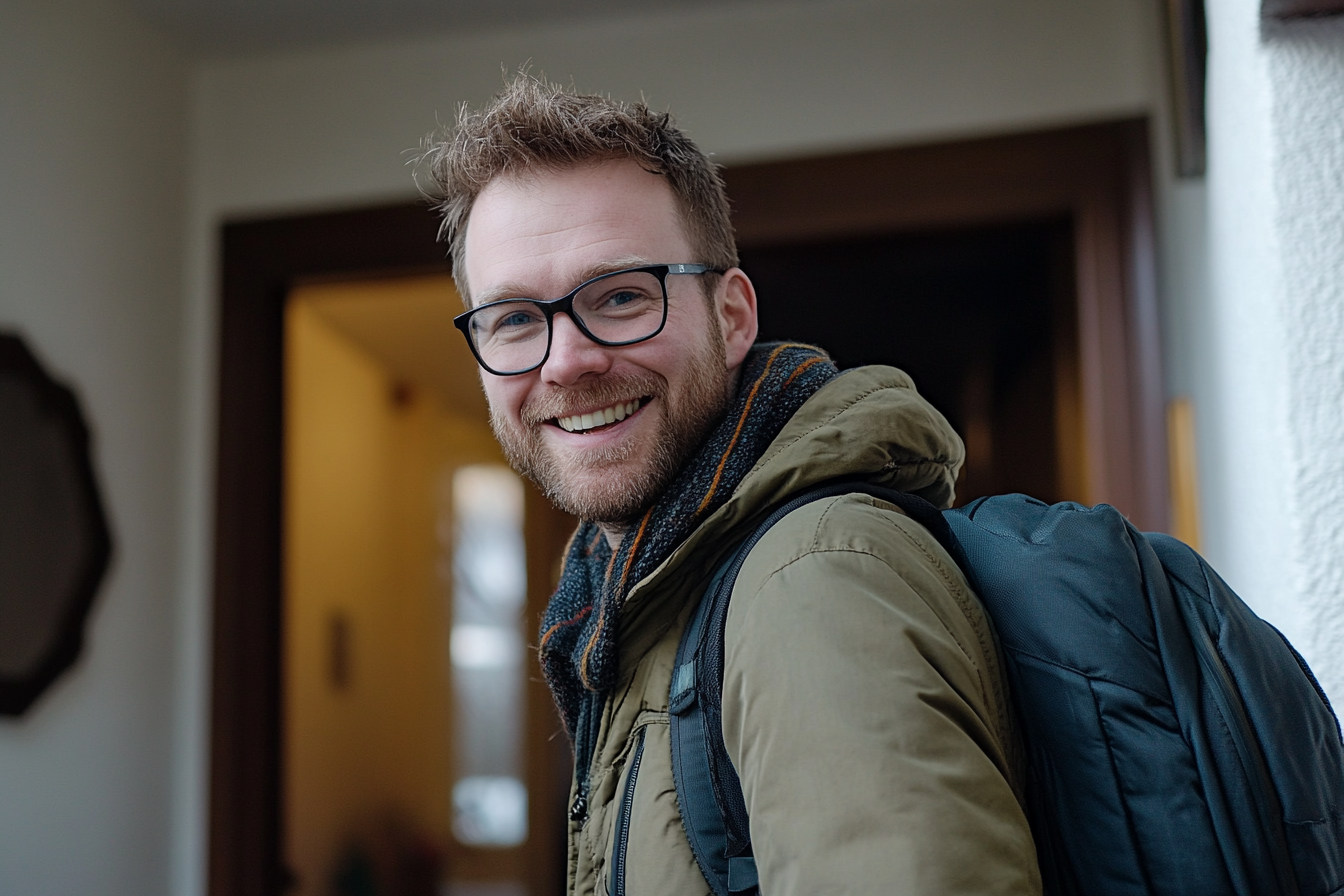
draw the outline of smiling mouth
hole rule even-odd
[[[645,403],[646,399],[639,398],[619,403],[600,410],[582,414],[554,418],[553,423],[568,432],[580,433],[592,431],[618,422],[633,414]]]

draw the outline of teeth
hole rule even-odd
[[[585,431],[603,425],[622,420],[631,415],[640,405],[640,400],[636,399],[590,413],[557,418],[556,423],[567,432]]]

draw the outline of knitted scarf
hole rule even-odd
[[[630,588],[657,567],[699,524],[725,502],[794,413],[819,388],[838,374],[834,365],[821,350],[799,344],[777,343],[755,345],[742,366],[738,390],[730,409],[655,504],[625,536],[614,553],[596,523],[583,522],[571,540],[558,586],[543,617],[539,643],[543,671],[572,739],[576,736],[586,696],[604,694],[613,685],[617,664],[616,635],[618,614]]]

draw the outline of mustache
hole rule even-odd
[[[526,426],[535,426],[556,418],[637,398],[663,396],[666,390],[666,378],[647,371],[634,373],[609,374],[579,387],[555,387],[528,399],[520,409],[519,419]]]

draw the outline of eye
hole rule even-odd
[[[517,327],[526,326],[536,322],[539,318],[536,314],[520,310],[516,310],[506,315],[496,322],[496,327],[502,329],[512,327]]]
[[[641,314],[660,303],[662,298],[638,287],[620,286],[595,297],[592,305],[588,307],[588,313],[604,317],[625,317],[632,314]]]
[[[624,289],[613,292],[606,297],[603,306],[609,308],[617,308],[632,302],[644,300],[648,297],[635,290]]]
[[[574,297],[573,306],[575,311],[591,323],[601,320],[613,322],[641,319],[662,309],[662,288],[658,277],[649,272],[636,270],[620,272],[600,278],[585,285]]]
[[[474,337],[478,343],[485,341],[514,341],[528,338],[539,330],[544,332],[546,328],[544,315],[536,306],[529,302],[511,302],[493,306],[484,306],[473,320]]]

